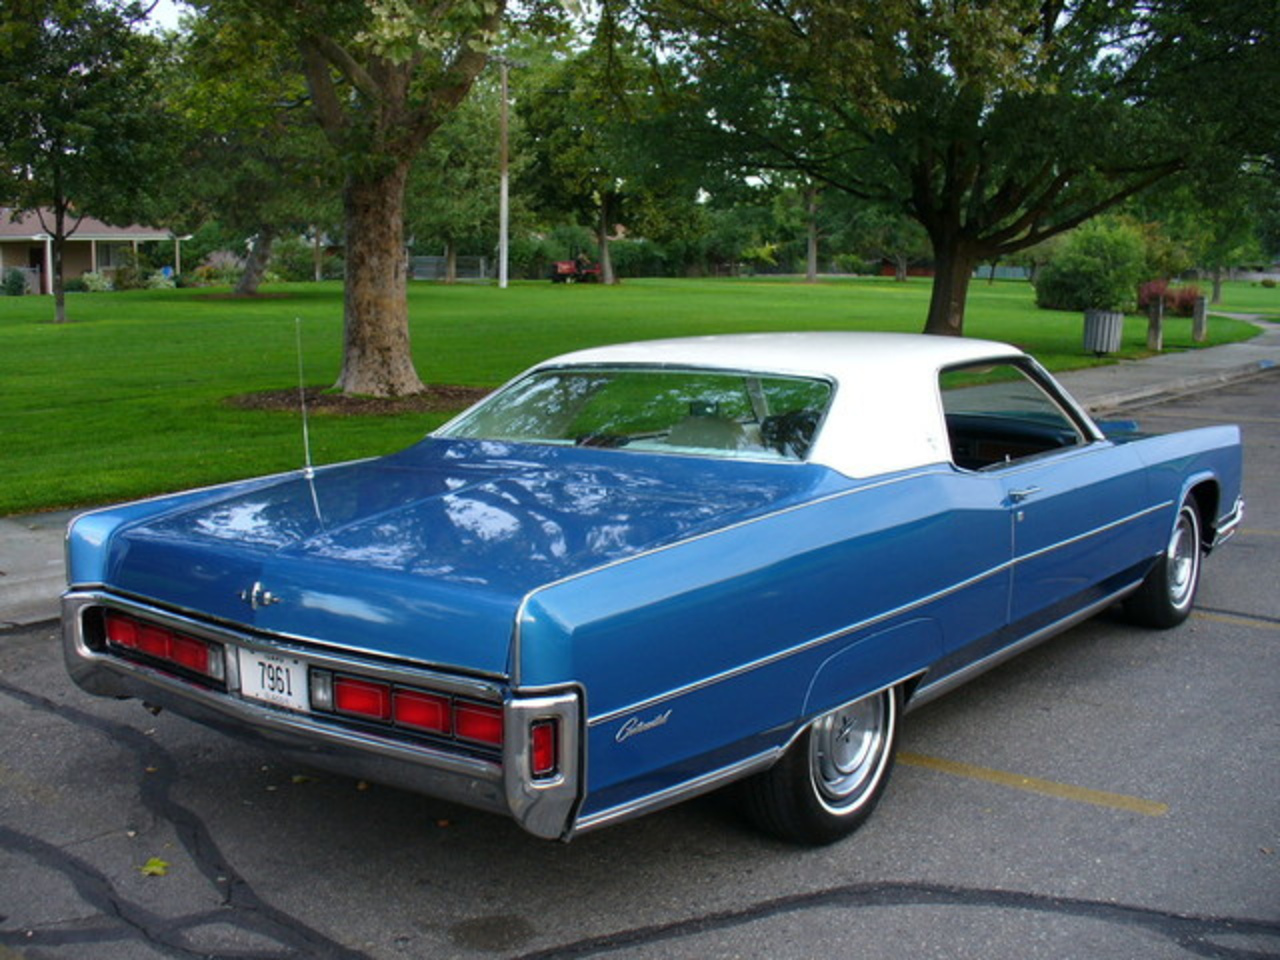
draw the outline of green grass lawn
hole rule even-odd
[[[0,515],[106,502],[298,467],[303,459],[298,413],[245,410],[225,403],[230,395],[289,387],[297,382],[294,318],[301,318],[307,383],[332,384],[339,369],[342,328],[342,286],[332,283],[268,287],[269,297],[235,301],[208,289],[69,295],[69,325],[51,325],[52,300],[44,297],[0,298],[0,440],[4,454],[0,480]],[[623,340],[742,331],[825,329],[919,331],[929,301],[929,282],[859,279],[810,284],[754,280],[641,280],[610,288],[517,282],[505,292],[489,286],[412,285],[410,307],[415,361],[425,381],[494,387],[538,359],[576,348]],[[1081,318],[1075,314],[1038,311],[1026,283],[977,281],[971,290],[966,333],[1018,343],[1054,370],[1098,363],[1081,350]],[[314,459],[319,464],[401,449],[443,421],[448,414],[350,417],[316,414],[310,419]],[[1229,284],[1225,309],[1262,313],[1265,288]],[[1215,319],[1211,324],[1213,343],[1248,338],[1254,329],[1245,323]],[[1123,357],[1142,356],[1146,321],[1137,317],[1127,320]],[[1190,320],[1167,321],[1166,348],[1190,348]]]

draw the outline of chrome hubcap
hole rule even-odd
[[[1180,515],[1167,550],[1168,588],[1170,602],[1177,608],[1182,608],[1189,602],[1194,589],[1200,556],[1198,538],[1194,521],[1184,509]]]
[[[884,692],[837,709],[815,721],[810,740],[810,766],[812,779],[824,805],[834,813],[847,813],[858,808],[873,791],[887,764],[889,743],[894,721],[892,692]]]

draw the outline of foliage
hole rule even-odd
[[[254,293],[276,238],[316,228],[332,228],[339,220],[340,181],[326,157],[322,136],[307,108],[305,80],[291,68],[297,56],[295,43],[267,30],[245,38],[230,30],[222,18],[207,16],[194,19],[181,47],[183,67],[170,92],[171,101],[187,122],[189,137],[178,189],[171,191],[177,217],[190,224],[214,224],[223,244],[237,249],[251,247],[258,255],[242,275],[238,293]]]
[[[86,213],[113,223],[147,221],[151,201],[172,157],[174,127],[158,114],[160,77],[168,61],[162,41],[133,29],[143,17],[143,3],[111,3],[106,0],[13,0],[0,7],[0,195],[19,211],[42,210],[42,227],[52,236],[55,321],[66,320],[62,281],[62,249]]]
[[[114,288],[110,278],[100,272],[86,272],[80,276],[79,280],[85,292],[94,293],[111,292]]]
[[[1184,317],[1193,317],[1196,304],[1203,294],[1198,286],[1194,284],[1174,286],[1163,280],[1155,280],[1141,285],[1139,289],[1138,304],[1139,309],[1145,311],[1149,309],[1150,305],[1158,300],[1163,302],[1163,308],[1166,313]]]
[[[1088,309],[1119,310],[1132,303],[1145,269],[1143,239],[1133,227],[1115,220],[1098,220],[1085,225],[1069,235],[1051,261],[1039,272],[1035,284],[1037,306],[1049,309],[1081,311]]]
[[[26,294],[26,275],[16,268],[11,268],[4,273],[2,288],[3,295],[11,297],[20,296]]]
[[[287,237],[275,243],[272,250],[271,269],[280,279],[293,282],[311,281],[315,279],[315,249],[313,243],[300,236]],[[343,272],[342,258],[328,252],[322,252],[321,263],[322,279],[341,279]]]
[[[1168,0],[1136,5],[1090,0],[1070,4],[1009,0],[914,3],[910,0],[630,0],[631,16],[646,24],[663,59],[683,70],[681,146],[746,175],[768,168],[802,174],[864,200],[888,205],[917,222],[930,235],[937,271],[926,330],[961,334],[970,275],[977,264],[1005,258],[1079,225],[1179,171],[1193,170],[1206,179],[1228,175],[1247,156],[1276,150],[1276,126],[1257,123],[1256,104],[1280,97],[1280,61],[1272,5],[1245,0]]]

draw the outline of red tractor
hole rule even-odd
[[[550,278],[553,283],[593,283],[600,282],[601,276],[601,270],[599,265],[593,263],[583,255],[575,259],[558,261],[553,262]]]

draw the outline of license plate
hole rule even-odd
[[[238,648],[238,657],[242,696],[286,708],[304,712],[308,710],[307,689],[307,669],[304,661],[275,654]]]

